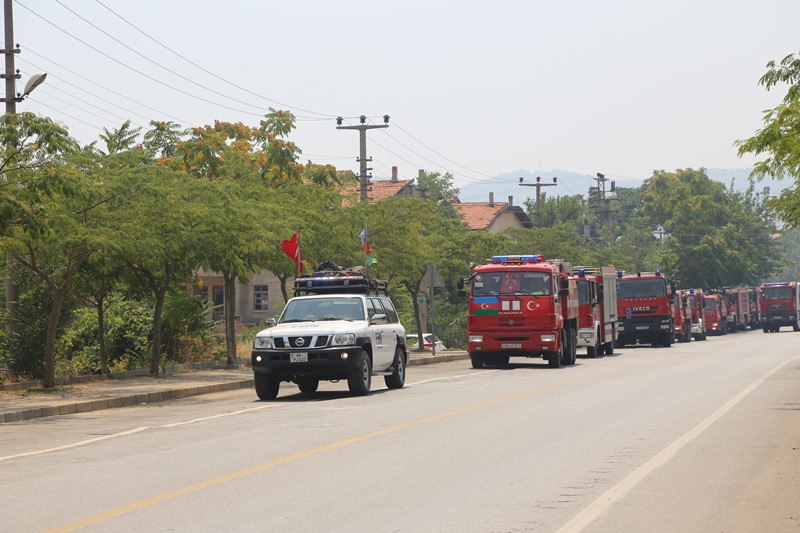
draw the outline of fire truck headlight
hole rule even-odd
[[[541,341],[544,342],[555,342],[555,335],[553,334],[544,334],[542,335],[541,336]]]
[[[470,335],[468,338],[468,342],[478,343],[482,343],[483,341],[483,336],[481,335]]]

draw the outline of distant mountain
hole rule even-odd
[[[507,202],[512,196],[514,205],[522,205],[525,199],[535,196],[536,176],[541,177],[541,183],[547,184],[541,189],[550,196],[566,196],[577,195],[588,196],[589,187],[597,185],[595,176],[560,170],[538,171],[534,173],[522,169],[502,174],[482,181],[468,184],[460,187],[459,199],[463,202],[487,202],[491,192],[496,202]],[[749,176],[753,168],[707,169],[707,175],[712,179],[730,187],[732,182],[735,190],[743,192],[747,189]],[[791,180],[766,180],[756,183],[756,190],[760,191],[765,187],[770,187],[770,193],[774,195],[794,184]],[[634,188],[643,185],[643,180],[609,178],[606,184],[606,191],[610,190],[611,180],[618,187]],[[557,185],[552,187],[553,177],[557,177]]]

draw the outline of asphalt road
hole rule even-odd
[[[340,384],[322,384],[317,395],[285,394],[273,402],[257,402],[251,390],[238,390],[149,405],[30,420],[25,423],[0,426],[0,529],[7,531],[83,531],[92,532],[177,531],[518,532],[522,531],[775,532],[800,530],[800,334],[785,329],[776,335],[754,331],[664,348],[626,348],[599,359],[580,359],[574,367],[551,369],[540,359],[513,359],[510,368],[473,370],[467,360],[409,368],[406,388],[390,392],[376,379],[370,396],[353,399]]]

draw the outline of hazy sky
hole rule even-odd
[[[336,129],[336,115],[355,125],[362,114],[378,125],[390,114],[389,128],[368,131],[367,145],[374,177],[386,177],[396,165],[401,178],[414,178],[419,169],[452,173],[457,187],[522,169],[533,173],[556,169],[620,179],[648,178],[654,169],[750,167],[756,158],[738,158],[733,141],[751,136],[762,124],[762,111],[780,103],[786,87],[768,92],[758,84],[768,62],[798,51],[799,0],[543,1],[373,1],[47,0],[20,0],[13,3],[14,39],[23,49],[14,59],[22,74],[18,92],[33,72],[48,71],[47,81],[16,107],[48,116],[68,126],[70,133],[84,144],[98,139],[104,128],[115,129],[128,119],[146,130],[150,120],[171,120],[186,126],[210,124],[218,120],[257,125],[269,107],[292,110],[298,121],[292,136],[306,159],[358,172],[359,133]]]

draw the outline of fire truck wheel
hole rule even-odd
[[[355,396],[364,396],[369,393],[371,386],[371,363],[369,355],[366,351],[362,351],[358,367],[351,371],[347,379],[349,391]]]
[[[500,367],[507,367],[510,361],[510,356],[506,355],[498,355],[494,357],[493,364]]]
[[[669,333],[664,336],[663,346],[666,347],[671,347],[674,338],[674,334],[670,333]]]
[[[482,354],[470,353],[470,357],[473,369],[479,369],[483,368],[484,364],[484,358]]]
[[[587,348],[587,357],[590,358],[596,358],[600,347],[596,346],[590,346],[588,347]]]
[[[599,330],[595,333],[596,342],[594,346],[587,347],[587,357],[591,358],[595,358],[599,355],[602,355],[602,349],[600,343],[600,339]]]
[[[612,342],[608,342],[604,344],[603,343],[602,348],[605,356],[606,355],[613,355],[614,349],[614,343]]]
[[[800,331],[800,323],[797,322],[799,321],[795,321],[795,322],[793,325],[793,331]]]
[[[568,365],[575,365],[577,358],[577,333],[576,329],[570,329],[570,353]]]
[[[561,341],[559,350],[556,352],[552,352],[549,354],[548,363],[550,368],[560,368],[565,351],[566,335],[562,329],[561,336]]]

